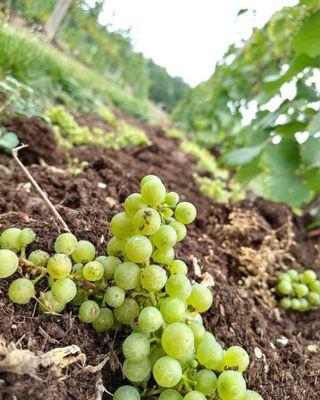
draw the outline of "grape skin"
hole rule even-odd
[[[208,288],[201,284],[193,284],[192,287],[191,293],[187,301],[188,304],[193,306],[198,312],[202,313],[206,311],[211,307],[213,300],[213,296],[211,292]]]
[[[2,232],[0,236],[0,247],[4,249],[10,250],[15,252],[19,251],[21,246],[20,241],[20,236],[21,230],[17,228],[9,228]]]
[[[69,233],[64,233],[60,235],[59,235],[56,240],[54,245],[54,249],[56,253],[61,253],[70,256],[76,249],[78,241],[76,237],[73,234]]]
[[[183,400],[183,398],[182,396],[177,390],[173,389],[166,389],[160,394],[159,399],[160,400]]]
[[[80,263],[90,262],[90,261],[94,260],[96,252],[95,248],[91,242],[84,240],[80,240],[77,244],[75,251],[72,253],[72,257],[75,262]]]
[[[218,394],[219,394],[221,400],[238,400],[243,398],[245,394],[246,390],[246,384],[244,379],[242,375],[235,371],[224,371],[219,375],[217,383]]]
[[[29,261],[38,266],[40,266],[45,267],[50,257],[50,256],[47,252],[40,250],[36,250],[32,252],[31,252],[28,258]]]
[[[198,391],[192,391],[188,393],[187,393],[185,397],[184,396],[184,400],[206,400],[206,398],[204,394]]]
[[[168,268],[170,272],[171,275],[178,274],[185,275],[185,277],[188,273],[188,268],[186,264],[181,260],[173,260],[168,266]]]
[[[243,398],[243,400],[263,400],[262,396],[256,392],[254,391],[248,390],[247,389]]]
[[[150,345],[149,341],[145,335],[141,333],[133,333],[127,337],[123,343],[122,349],[124,355],[129,361],[136,362],[141,361],[148,357],[150,350]]]
[[[65,304],[64,303],[60,303],[54,298],[51,290],[44,293],[42,293],[39,299],[39,303],[38,304],[40,312],[44,313],[45,314],[59,313],[64,310],[65,306]]]
[[[151,333],[157,331],[161,326],[163,321],[161,313],[156,307],[148,306],[150,307],[146,307],[140,312],[138,320],[139,325],[143,330],[148,332]]]
[[[176,230],[172,227],[168,225],[162,225],[154,235],[152,235],[152,241],[156,247],[161,249],[164,248],[172,248],[176,243],[177,239],[177,235]]]
[[[30,244],[35,240],[36,236],[35,232],[30,228],[25,228],[23,229],[22,229],[20,234],[19,237],[20,247],[25,247]]]
[[[187,232],[185,225],[175,220],[174,220],[170,222],[169,226],[173,227],[176,231],[177,235],[177,242],[181,242],[185,237]]]
[[[145,262],[150,258],[152,251],[152,245],[149,239],[144,236],[140,235],[135,235],[130,238],[127,242],[125,248],[125,253],[129,260],[137,263],[141,263]]]
[[[166,292],[169,296],[176,297],[181,298],[179,299],[186,300],[190,296],[192,288],[189,280],[186,276],[178,274],[171,276],[167,281],[165,287]]]
[[[126,325],[130,325],[131,321],[139,315],[139,306],[137,302],[133,299],[129,298],[125,298],[125,299],[122,305],[114,309],[114,314],[116,319],[121,323]]]
[[[225,352],[223,363],[224,369],[230,369],[235,370],[239,372],[243,372],[248,368],[249,364],[250,361],[249,356],[246,351],[242,348],[238,346],[231,346],[231,347],[227,349],[226,354]]]
[[[131,236],[134,232],[133,231],[131,217],[130,217],[124,212],[123,212],[116,214],[112,219],[110,225],[110,229],[113,235],[118,238],[120,239],[124,239]]]
[[[61,303],[65,304],[73,300],[77,293],[77,289],[76,285],[71,279],[67,278],[60,278],[53,283],[52,286],[51,290],[54,297],[59,303]]]
[[[30,300],[35,294],[35,289],[33,284],[30,280],[23,278],[19,278],[12,282],[9,287],[8,292],[9,299],[13,302],[21,305],[26,304],[30,301]]]
[[[82,321],[87,323],[91,323],[98,319],[100,312],[100,308],[98,304],[95,301],[91,300],[86,300],[86,301],[82,303],[79,309],[79,317]]]
[[[18,258],[14,252],[10,250],[5,249],[1,249],[0,252],[0,278],[7,278],[14,274],[17,270],[19,265],[19,261]]]
[[[217,378],[214,372],[210,370],[206,369],[203,369],[196,373],[194,377],[195,387],[196,390],[204,394],[204,395],[213,396],[216,390],[217,384]]]
[[[213,339],[207,339],[205,336],[200,343],[197,348],[196,355],[196,359],[204,366],[208,369],[219,371],[222,365],[224,357],[224,353],[222,348],[220,344]]]
[[[100,308],[100,310],[98,318],[93,321],[92,324],[93,328],[98,332],[105,332],[111,329],[112,329],[115,320],[113,312],[109,308],[103,307],[105,308]]]
[[[192,223],[196,217],[197,214],[196,209],[193,204],[192,204],[188,202],[182,202],[177,205],[177,206],[175,210],[175,217],[177,221],[185,225],[188,224]]]
[[[168,192],[165,197],[165,201],[168,206],[172,208],[176,206],[179,201],[179,197],[178,193],[174,192]]]
[[[155,292],[159,291],[164,287],[167,280],[167,277],[166,272],[164,269],[157,265],[151,265],[141,270],[141,281],[142,287],[146,290],[150,292]]]
[[[164,329],[161,340],[162,346],[165,352],[170,356],[178,360],[183,360],[188,358],[193,355],[194,351],[194,338],[192,330],[186,325],[178,322],[169,325]]]
[[[120,258],[113,256],[98,256],[95,261],[101,263],[104,269],[104,277],[107,279],[113,279],[115,270],[116,268],[121,262]]]
[[[155,250],[152,255],[153,261],[157,263],[166,265],[171,263],[174,259],[174,254],[175,256],[174,249],[172,248],[159,248]]]
[[[157,360],[153,368],[153,375],[156,382],[161,386],[167,388],[173,387],[178,384],[182,376],[182,369],[180,363],[172,357],[165,356]]]
[[[172,298],[168,298],[163,301],[160,306],[160,311],[164,320],[169,324],[182,321],[185,318],[186,310],[185,304],[181,299],[173,297]]]
[[[119,287],[117,286],[112,286],[107,289],[107,290],[104,296],[104,302],[106,302],[109,306],[114,308],[119,307],[122,305],[125,299],[125,291]]]
[[[82,271],[83,277],[87,280],[93,282],[100,280],[104,275],[104,269],[102,264],[97,261],[92,261],[85,264]]]
[[[126,378],[132,382],[135,383],[140,383],[147,379],[151,371],[151,364],[149,359],[145,358],[140,361],[134,362],[133,362],[126,359],[123,364],[123,372]]]
[[[124,255],[126,240],[119,239],[116,237],[112,237],[107,244],[107,252],[108,256],[114,256],[116,257]]]
[[[132,262],[125,262],[118,265],[115,271],[114,278],[117,286],[121,288],[126,291],[131,290],[137,288],[140,284],[140,273],[141,273],[140,269],[138,265]]]
[[[166,194],[166,190],[164,186],[161,182],[162,181],[152,180],[151,179],[142,184],[141,189],[141,194],[143,201],[147,204],[152,206],[156,206],[163,202],[165,199]]]
[[[134,194],[129,195],[125,201],[124,204],[124,208],[127,214],[132,217],[142,208],[146,208],[147,206],[145,202],[143,200],[141,194],[137,193],[132,193]]]
[[[159,228],[161,224],[161,220],[160,216],[158,212],[152,208],[146,207],[147,208],[140,209],[135,215],[132,222],[135,229],[138,234],[150,236],[156,233]]]
[[[71,261],[67,255],[63,254],[59,254],[59,253],[54,255],[48,260],[47,267],[48,272],[53,278],[57,279],[62,278],[66,278],[70,273],[72,269],[72,265]]]
[[[140,395],[138,391],[135,387],[127,385],[126,385],[119,387],[114,394],[113,399],[114,400],[140,400]]]

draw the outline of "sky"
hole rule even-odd
[[[158,64],[167,68],[168,72],[174,76],[180,76],[188,83],[193,86],[209,78],[213,72],[215,64],[223,55],[231,44],[249,37],[253,26],[262,27],[274,12],[284,7],[296,4],[298,0],[159,0],[106,0],[104,10],[100,18],[101,23],[105,24],[110,23],[113,30],[131,28],[131,36],[135,50],[143,53],[146,57],[151,58]],[[257,12],[248,12],[237,18],[237,12],[244,7]]]

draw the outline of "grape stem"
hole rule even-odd
[[[47,269],[45,267],[39,266],[38,266],[32,262],[28,260],[22,256],[21,257],[20,255],[19,260],[20,265],[23,265],[27,267],[41,271],[43,273],[47,273]]]
[[[43,278],[45,277],[47,273],[45,272],[47,271],[43,271],[38,277],[33,280],[30,281],[35,285]]]
[[[60,223],[63,227],[63,229],[69,232],[71,232],[68,226],[49,199],[42,189],[40,187],[33,177],[21,161],[18,156],[19,149],[20,150],[25,148],[29,146],[27,145],[22,145],[12,150],[12,156],[15,161],[22,170],[31,183],[42,198],[55,217]]]

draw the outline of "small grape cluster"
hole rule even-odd
[[[187,277],[188,267],[183,261],[175,258],[174,246],[183,240],[187,232],[186,226],[195,220],[196,208],[190,202],[179,202],[179,195],[175,192],[168,192],[159,178],[150,174],[141,180],[141,193],[134,193],[128,196],[124,203],[124,211],[117,214],[111,219],[110,228],[113,236],[107,244],[107,255],[96,257],[96,250],[92,243],[77,239],[72,233],[64,233],[57,237],[54,246],[55,254],[51,255],[41,250],[32,251],[26,258],[26,246],[34,240],[35,236],[31,229],[8,228],[0,235],[0,278],[6,278],[18,271],[24,277],[14,280],[9,287],[8,296],[14,303],[27,304],[36,294],[35,285],[43,278],[47,279],[48,289],[37,297],[41,313],[59,314],[69,302],[75,307],[79,307],[79,319],[91,324],[96,331],[102,332],[123,327],[131,331],[123,343],[122,351],[124,356],[123,373],[131,384],[119,387],[114,394],[114,400],[138,400],[142,397],[164,400],[204,400],[216,396],[222,400],[263,400],[258,393],[248,390],[242,374],[249,366],[249,357],[246,351],[238,346],[232,346],[225,351],[212,334],[204,329],[201,314],[211,307],[213,300],[212,292],[204,285],[190,282]]]
[[[280,274],[279,273],[277,286],[276,288],[277,292],[281,298],[280,302],[280,306],[285,309],[290,309],[302,312],[308,311],[320,306],[320,280],[317,279],[316,273],[312,270],[308,269],[300,273],[296,270],[290,269],[287,271]]]

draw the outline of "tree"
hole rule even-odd
[[[49,41],[51,41],[54,37],[69,8],[70,8],[72,1],[73,0],[57,0],[56,6],[55,7],[50,17],[45,25],[44,30]]]

